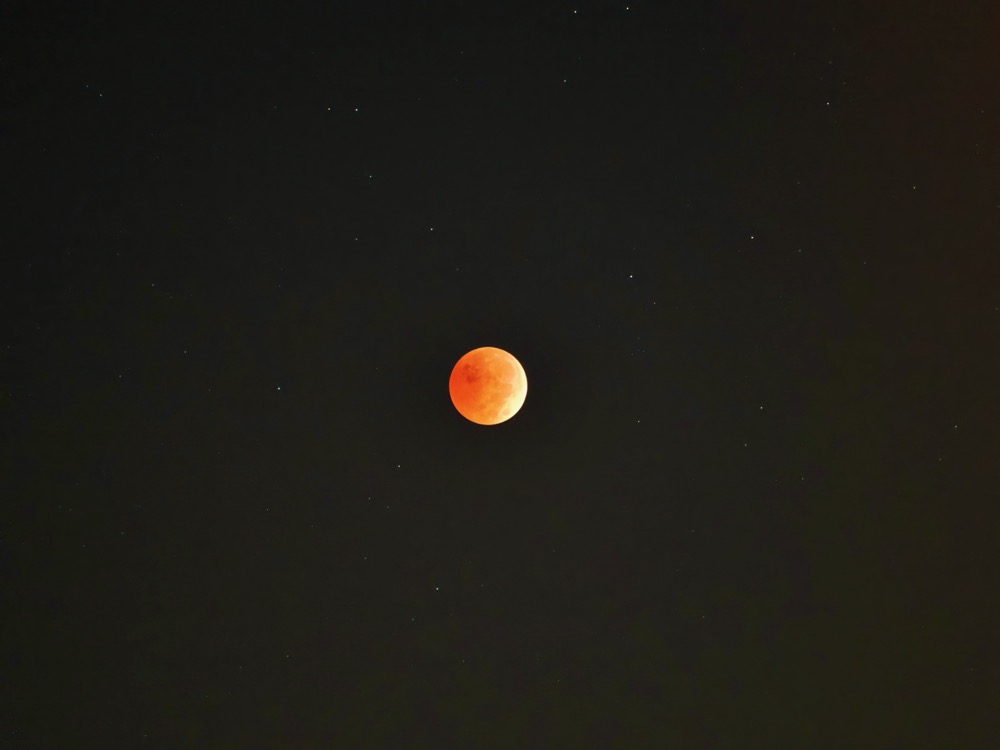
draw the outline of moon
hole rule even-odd
[[[527,392],[527,378],[523,368],[516,358],[504,350],[493,347],[482,347],[470,351],[461,357],[453,368],[449,381],[449,390],[452,402],[459,413],[468,420],[480,425],[494,425],[507,421],[519,411],[525,400]]]

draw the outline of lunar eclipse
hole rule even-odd
[[[527,379],[524,369],[516,358],[504,350],[493,347],[482,347],[470,351],[461,357],[453,368],[449,382],[449,392],[453,403],[458,412],[468,420],[480,425],[494,425],[507,421],[519,411],[525,401],[527,390]]]

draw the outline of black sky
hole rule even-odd
[[[526,9],[437,2],[172,5],[0,2],[0,280],[6,312],[0,330],[0,696],[0,746],[15,748],[667,748],[989,748],[1000,742],[998,427],[1000,420],[1000,15],[994,3],[540,3]],[[510,350],[528,371],[529,397],[517,417],[494,428],[466,423],[448,402],[447,375],[462,353],[485,344]]]

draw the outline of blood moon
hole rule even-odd
[[[495,425],[508,420],[517,413],[525,401],[527,390],[527,378],[523,368],[516,358],[504,350],[493,347],[482,347],[470,351],[460,358],[453,369],[449,381],[449,390],[452,402],[461,415],[472,422],[483,425]]]

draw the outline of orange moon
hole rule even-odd
[[[452,371],[449,382],[449,390],[452,402],[461,415],[472,422],[483,425],[495,425],[508,420],[517,413],[525,401],[527,390],[527,378],[523,368],[516,358],[504,350],[493,347],[481,347],[467,353],[459,359]]]

